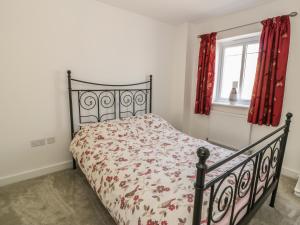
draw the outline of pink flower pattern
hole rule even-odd
[[[193,138],[178,131],[159,116],[152,114],[145,115],[87,125],[81,128],[70,145],[70,150],[94,190],[117,224],[122,225],[157,225],[188,225],[192,224],[194,192],[194,185],[196,174],[196,164],[198,160],[196,150],[201,146],[208,148],[211,154],[207,162],[210,165],[232,154],[233,152],[210,144],[205,141]],[[223,166],[206,175],[206,181],[211,180],[247,156],[240,156]],[[209,191],[205,191],[202,218],[206,218],[209,198]],[[232,185],[230,180],[223,185]],[[204,219],[202,224],[207,224]]]

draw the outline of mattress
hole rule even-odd
[[[231,155],[233,151],[216,146],[202,140],[191,137],[177,130],[166,121],[156,114],[146,114],[142,116],[132,117],[120,120],[115,120],[82,126],[70,144],[70,150],[91,186],[118,225],[191,225],[193,215],[194,191],[194,184],[196,177],[196,164],[198,160],[196,152],[200,146],[208,148],[211,154],[206,163],[211,165]],[[248,156],[242,155],[206,175],[206,183],[243,160]],[[207,224],[207,213],[210,190],[205,190],[201,224]],[[234,180],[229,177],[221,184],[220,194],[225,187],[235,185]],[[245,195],[242,199],[237,198],[236,207],[242,208],[247,202],[249,197]],[[213,218],[217,219],[224,216],[217,210],[213,210]],[[229,219],[228,212],[221,221],[215,224],[227,224]]]

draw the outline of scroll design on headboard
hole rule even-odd
[[[68,76],[69,97],[70,107],[71,129],[72,136],[74,135],[75,127],[77,124],[96,122],[128,117],[152,112],[152,74],[148,81],[137,83],[120,85],[102,84],[73,79],[71,76],[71,71],[67,70]],[[75,88],[74,85],[80,86]],[[75,119],[78,123],[76,124]]]
[[[116,114],[115,116],[116,111],[114,107],[116,93],[111,91],[80,91],[80,90],[76,93],[78,93],[78,100],[79,122],[81,123],[85,123],[84,118],[91,118],[89,119],[95,118],[95,122],[104,121],[101,119],[107,116],[112,115],[114,120],[115,118],[116,120]],[[101,113],[100,108],[106,109],[110,109],[111,107],[113,111],[109,113]],[[95,111],[93,114],[82,114],[82,111],[90,112]],[[93,121],[88,121],[91,122]]]

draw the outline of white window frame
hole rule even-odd
[[[237,46],[242,44],[243,46],[242,58],[242,62],[240,74],[240,78],[238,86],[238,99],[236,103],[240,105],[249,106],[250,104],[250,100],[242,99],[241,98],[242,89],[244,84],[243,82],[246,59],[246,46],[250,44],[259,43],[259,33],[255,33],[255,35],[248,37],[238,38],[231,40],[223,40],[217,41],[218,55],[216,68],[217,74],[215,82],[216,82],[215,89],[214,98],[213,103],[219,104],[230,104],[229,97],[228,95],[228,98],[222,98],[221,95],[221,82],[223,75],[224,53],[224,49],[228,47],[232,47]]]

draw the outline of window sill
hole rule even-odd
[[[249,107],[249,105],[247,104],[236,103],[224,102],[213,102],[212,104],[216,106],[223,106],[228,107],[239,108],[248,109]]]

